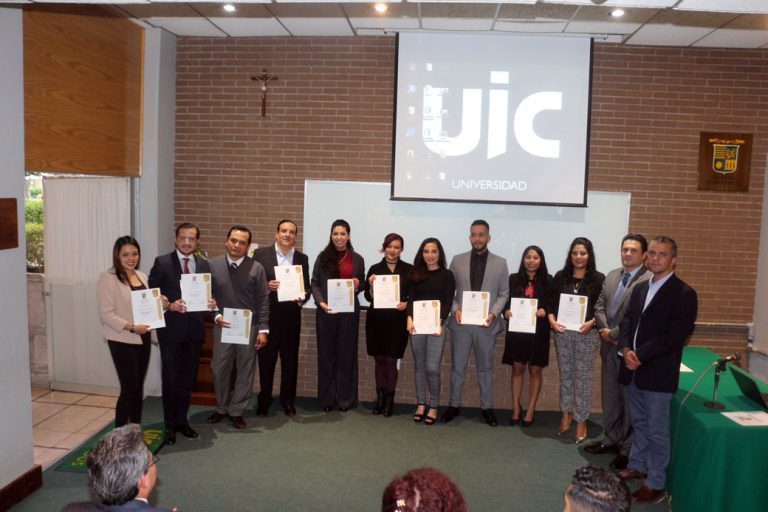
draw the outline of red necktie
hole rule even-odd
[[[188,264],[190,259],[189,257],[185,257],[183,258],[184,262],[184,266],[183,273],[185,274],[189,274],[190,272]]]

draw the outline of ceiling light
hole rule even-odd
[[[224,4],[222,7],[223,10],[231,13],[236,11],[236,7],[232,4]]]
[[[625,13],[625,11],[623,9],[617,8],[611,12],[611,16],[612,16],[616,18],[623,16]]]
[[[383,3],[378,3],[374,5],[374,7],[375,11],[379,13],[385,13],[388,9],[387,5]]]

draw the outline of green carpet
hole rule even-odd
[[[205,420],[213,409],[194,405],[190,421],[201,437],[193,440],[179,436],[177,445],[161,447],[158,468],[158,484],[151,499],[154,504],[187,512],[204,511],[379,511],[382,491],[392,477],[417,466],[434,466],[446,472],[463,490],[471,511],[561,511],[563,506],[562,495],[575,469],[586,464],[607,465],[613,455],[591,456],[578,449],[571,436],[557,437],[559,412],[538,412],[535,425],[526,429],[508,426],[508,411],[498,411],[500,426],[494,429],[481,422],[478,409],[462,409],[462,415],[451,423],[428,426],[411,421],[412,406],[399,405],[391,418],[370,415],[369,403],[345,413],[319,411],[313,399],[299,399],[297,416],[288,419],[276,403],[267,418],[256,418],[251,408],[246,415],[249,427],[243,431],[234,430],[226,419],[217,425],[208,425]],[[89,499],[85,474],[55,471],[45,470],[43,487],[12,510],[17,511],[59,511],[66,503]],[[152,397],[144,403],[144,422],[150,425],[162,420],[161,400]],[[591,437],[598,438],[600,417],[595,414],[588,424]],[[665,510],[663,505],[652,507],[633,507],[633,510]]]

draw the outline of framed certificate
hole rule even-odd
[[[431,335],[440,332],[440,300],[424,300],[422,301],[414,301],[413,306],[413,314],[412,318],[416,334],[424,334]]]
[[[159,287],[150,289],[131,291],[131,299],[133,318],[133,324],[144,324],[149,325],[151,329],[161,328],[165,327],[165,320],[163,312],[161,295]]]
[[[472,325],[485,325],[489,312],[489,304],[490,296],[489,292],[475,291],[465,291],[462,296],[461,319],[461,324]]]
[[[585,322],[586,312],[588,301],[588,297],[580,295],[574,295],[561,293],[559,303],[557,322],[565,326],[569,330],[579,330]]]
[[[182,274],[180,282],[182,295],[182,299],[186,305],[187,311],[191,312],[200,311],[209,311],[208,303],[211,299],[211,276],[208,272],[199,274]]]
[[[278,302],[293,301],[297,299],[304,300],[306,295],[304,286],[303,271],[301,265],[293,265],[289,266],[274,266],[276,280],[280,282],[277,291]]]
[[[512,315],[508,320],[508,331],[512,332],[529,333],[533,334],[536,330],[536,323],[537,321],[536,312],[538,308],[538,299],[526,298],[510,298],[510,311]]]
[[[400,301],[400,275],[377,275],[374,277],[373,292],[373,299],[374,309],[392,309],[396,308]]]
[[[221,343],[248,345],[250,337],[252,317],[252,312],[246,309],[223,308],[223,319],[230,323],[230,328],[221,328]]]
[[[328,293],[327,302],[328,307],[331,313],[337,313],[354,312],[355,308],[354,297],[354,279],[328,279],[327,284]]]

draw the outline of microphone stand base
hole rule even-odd
[[[702,404],[706,407],[714,409],[721,410],[725,408],[725,406],[719,402],[707,401]]]

